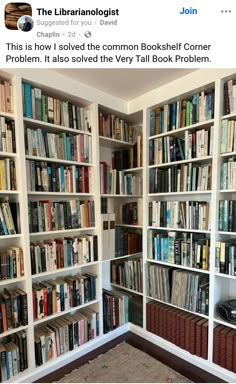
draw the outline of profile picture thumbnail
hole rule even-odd
[[[23,2],[20,2],[16,3],[10,3],[6,4],[5,9],[5,27],[12,30],[18,30],[18,22],[21,17],[26,16],[31,17],[32,15],[32,8],[30,4],[28,3]]]
[[[24,32],[28,32],[31,31],[34,25],[34,23],[32,17],[28,15],[23,15],[25,16],[20,17],[17,23],[17,28],[22,31]]]

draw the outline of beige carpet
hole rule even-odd
[[[99,356],[87,364],[75,370],[61,379],[58,383],[190,383],[191,381],[181,375],[158,361],[147,354],[135,348],[124,342],[118,345],[104,354]]]

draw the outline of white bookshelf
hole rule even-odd
[[[14,159],[17,169],[17,191],[0,191],[1,196],[20,203],[21,234],[0,236],[0,247],[3,249],[15,244],[23,248],[25,263],[25,277],[0,282],[0,293],[6,285],[20,288],[27,292],[28,302],[28,325],[22,328],[17,328],[0,335],[0,341],[6,336],[24,329],[27,333],[28,345],[28,369],[12,379],[18,382],[32,382],[129,330],[197,366],[229,382],[235,382],[236,374],[213,363],[213,329],[219,323],[232,328],[236,328],[218,317],[215,310],[217,302],[233,296],[236,288],[236,277],[217,273],[214,268],[215,242],[222,239],[235,238],[236,232],[218,231],[218,201],[236,192],[236,190],[219,190],[219,170],[222,159],[235,155],[235,152],[220,154],[220,141],[221,121],[225,119],[236,119],[236,113],[223,116],[223,82],[231,78],[236,79],[236,69],[220,70],[199,70],[134,99],[128,103],[98,90],[92,92],[90,88],[69,79],[50,70],[0,70],[0,78],[11,80],[15,91],[15,107],[14,114],[7,114],[0,111],[0,116],[15,120],[16,130],[17,153],[0,152],[0,158],[8,157]],[[125,287],[110,283],[110,268],[111,260],[102,260],[103,247],[101,225],[101,198],[106,198],[109,209],[127,201],[133,201],[137,196],[100,195],[100,186],[99,163],[101,159],[101,152],[105,160],[115,149],[127,149],[131,144],[99,136],[98,131],[98,113],[102,105],[109,111],[127,118],[135,124],[143,123],[143,166],[136,169],[126,169],[124,173],[135,173],[143,176],[143,224],[139,225],[115,224],[124,228],[139,229],[143,238],[143,293],[136,293],[143,298],[143,329],[130,323],[108,334],[103,334],[102,320],[103,316],[102,297],[102,288],[110,289],[112,287],[125,291]],[[197,314],[208,319],[209,324],[208,339],[208,361],[190,354],[171,343],[146,331],[146,303],[152,299],[147,292],[145,273],[149,263],[172,266],[191,272],[200,272],[209,276],[210,285],[209,316]],[[100,336],[84,345],[35,369],[34,344],[34,328],[54,318],[59,318],[68,312],[57,313],[54,317],[46,317],[42,320],[33,321],[32,295],[32,283],[78,273],[83,270],[90,271],[97,274],[97,299],[90,303],[85,303],[100,312]],[[30,264],[30,242],[89,233],[98,235],[98,262],[90,263],[32,275]],[[92,120],[92,132],[78,132],[72,129],[23,117],[21,85],[22,81],[26,81],[45,90],[47,93],[65,100],[69,97],[75,104],[83,105],[90,109]],[[211,239],[210,270],[206,271],[148,259],[148,234],[150,230],[200,233],[204,233]],[[81,199],[95,200],[95,227],[72,229],[74,230],[29,233],[28,218],[26,214],[29,200],[46,199],[52,200]],[[34,160],[52,162],[64,165],[78,165],[91,167],[93,174],[93,190],[88,194],[79,194],[31,192],[27,190],[26,163],[29,159]],[[150,111],[159,106],[182,99],[202,90],[209,90],[212,86],[215,90],[215,114],[213,119],[176,130],[149,137]],[[92,163],[82,163],[58,159],[51,159],[25,155],[24,131],[25,127],[42,129],[52,133],[80,133],[92,136],[93,159]],[[148,202],[159,199],[168,201],[172,200],[211,201],[211,231],[176,228],[151,227],[148,221]],[[213,155],[204,157],[149,166],[149,140],[170,136],[184,138],[185,131],[193,132],[195,129],[208,128],[214,126]],[[177,164],[191,163],[212,164],[212,187],[210,191],[197,191],[174,193],[149,193],[149,173],[152,168],[167,167]],[[135,255],[126,255],[119,258],[126,260]],[[72,313],[78,308],[72,307],[68,313]]]

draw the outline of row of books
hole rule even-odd
[[[208,316],[209,306],[209,285],[208,276],[204,274],[185,271],[167,267],[160,266],[155,264],[148,264],[147,276],[149,296],[155,299],[170,303],[181,308],[184,308],[190,311],[201,313]]]
[[[236,333],[235,329],[219,324],[220,325],[215,326],[213,336],[213,362],[220,366],[236,373]]]
[[[204,234],[184,233],[168,232],[168,234],[161,234],[151,230],[148,233],[148,259],[160,261],[204,270],[208,270],[209,268],[210,244],[210,240],[205,237]]]
[[[12,191],[17,190],[16,176],[16,172],[15,163],[13,159],[5,158],[0,160],[0,190],[10,190]]]
[[[46,240],[42,243],[30,243],[31,267],[31,271],[32,275],[51,271],[55,271],[59,269],[64,268],[86,264],[91,262],[98,261],[98,256],[97,235],[86,234],[82,236],[71,238],[64,238],[52,240]]]
[[[213,147],[213,130],[209,131],[209,130],[202,129],[192,133],[188,133],[188,131],[185,131],[185,139],[176,138],[169,136],[167,136],[150,140],[149,147],[149,164],[152,165],[167,163],[176,161],[180,161],[193,159],[198,158],[200,159],[204,157],[212,155]]]
[[[149,203],[149,225],[157,227],[184,228],[188,229],[205,230],[209,230],[210,226],[210,203],[206,202],[188,201],[153,201]]]
[[[236,189],[236,158],[234,157],[230,158],[228,158],[226,162],[222,163],[220,167],[220,176],[221,174],[220,181],[220,189],[226,190],[227,189]]]
[[[18,288],[10,291],[4,287],[4,291],[0,293],[0,334],[21,326],[24,326],[28,324],[28,313],[27,294],[22,290]]]
[[[128,174],[123,171],[119,171],[116,169],[111,169],[111,166],[104,162],[100,162],[100,190],[101,194],[105,194],[136,195],[142,195],[142,177],[138,175],[132,174]]]
[[[5,79],[0,79],[0,112],[13,113],[14,109],[14,100],[13,87],[10,81],[4,80]]]
[[[24,276],[24,258],[23,251],[20,247],[16,246],[12,246],[6,250],[2,250],[0,254],[0,280],[4,280],[16,278],[20,278],[20,277]]]
[[[29,229],[30,233],[38,232],[51,231],[70,229],[82,228],[95,227],[94,201],[73,200],[67,201],[55,202],[47,200],[42,201],[31,201],[28,206],[29,212]]]
[[[100,111],[99,114],[99,136],[110,138],[127,142],[131,144],[134,144],[137,140],[137,136],[141,135],[142,129],[142,128],[138,126],[133,126],[127,122],[113,114],[109,115],[107,115]]]
[[[64,101],[45,95],[40,88],[31,86],[31,84],[27,83],[23,83],[22,87],[23,101],[23,105],[24,117],[31,118],[50,123],[88,132],[91,132],[91,123],[90,114],[88,109],[80,106],[77,106],[73,103],[69,101]]]
[[[180,100],[176,102],[170,104],[166,104],[162,107],[158,107],[150,113],[150,136],[156,135],[174,130],[211,119],[214,117],[214,89],[207,92],[202,90],[200,93],[193,94],[188,100]]]
[[[221,137],[220,150],[221,154],[228,153],[236,151],[236,121],[232,120],[224,119],[221,124]]]
[[[19,203],[13,202],[4,201],[0,203],[0,235],[9,235],[13,234],[20,233],[20,220],[19,207]]]
[[[234,200],[220,200],[219,203],[219,231],[225,231],[236,232],[236,201]]]
[[[150,168],[149,189],[150,193],[165,193],[193,191],[198,191],[211,190],[212,184],[212,164],[203,165],[199,165],[194,163],[187,163],[189,164],[174,165],[165,169],[157,168]]]
[[[112,283],[131,289],[138,292],[142,292],[143,288],[143,283],[142,285],[143,277],[143,271],[142,258],[135,258],[128,260],[116,260],[112,262],[111,269],[111,279]]]
[[[88,135],[84,134],[80,134],[74,135],[75,134],[62,133],[56,134],[47,132],[40,129],[35,129],[27,128],[25,132],[25,141],[26,155],[32,156],[45,157],[52,159],[58,159],[70,161],[74,161],[88,163],[92,163],[92,137]]]
[[[119,291],[113,290],[115,291],[110,291],[103,289],[103,333],[107,333],[128,322],[129,320],[129,298],[127,294]]]
[[[73,165],[71,166],[67,166],[49,163],[43,161],[39,161],[27,160],[26,163],[27,176],[28,190],[31,191],[56,192],[77,193],[90,193],[92,180],[91,173],[91,168],[82,166],[81,167]]]
[[[115,212],[116,224],[141,225],[143,220],[142,217],[142,198],[138,199],[137,198],[137,202],[132,202],[119,206],[115,208]]]
[[[220,273],[227,274],[232,276],[236,276],[236,243],[234,239],[231,239],[227,241],[218,241],[216,242],[215,263],[215,272]]]
[[[136,253],[141,252],[142,252],[142,234],[137,232],[131,231],[121,227],[116,227],[115,230],[115,257],[119,257]]]
[[[155,165],[167,163],[177,161],[181,161],[185,160],[185,140],[178,138],[174,138],[167,136],[159,138],[156,138],[149,141],[149,165]]]
[[[13,120],[9,120],[4,117],[0,116],[0,151],[14,153],[16,152],[16,147],[15,128],[15,121]]]
[[[7,342],[0,343],[0,382],[5,382],[28,368],[28,361],[27,338],[27,334],[24,330],[10,335]]]
[[[64,316],[47,323],[45,326],[37,327],[34,334],[35,357],[36,365],[40,366],[53,359],[73,350],[98,336],[99,336],[99,313],[90,308],[87,308],[74,313]]]
[[[142,148],[143,142],[143,138],[142,134],[137,136],[137,141],[134,145],[130,146],[128,150],[117,150],[113,152],[112,153],[112,169],[123,170],[125,170],[131,168],[142,167],[143,163],[143,153]]]
[[[147,318],[147,330],[165,339],[179,347],[186,350],[192,354],[207,360],[208,354],[208,320],[202,318],[198,316],[189,313],[152,300],[146,304]]]
[[[232,113],[234,113],[236,110],[236,84],[235,80],[230,79],[224,83],[224,114],[226,115]]]
[[[96,299],[96,275],[91,273],[85,273],[82,275],[68,276],[61,279],[52,280],[39,283],[35,283],[32,285],[33,295],[33,312],[34,320],[38,320],[56,313],[62,312],[74,307],[87,303]]]

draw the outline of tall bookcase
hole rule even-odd
[[[218,302],[234,296],[235,288],[235,275],[223,272],[223,267],[217,264],[219,253],[219,244],[235,238],[232,216],[234,204],[220,201],[234,201],[236,190],[233,185],[221,184],[220,171],[227,159],[234,163],[235,148],[231,138],[222,154],[222,134],[225,135],[225,121],[236,121],[236,111],[226,110],[224,98],[226,94],[225,83],[232,79],[236,80],[236,70],[199,70],[128,102],[91,88],[49,70],[8,70],[0,71],[0,79],[10,81],[14,95],[14,110],[10,112],[0,111],[0,116],[9,121],[13,120],[15,125],[16,153],[0,153],[1,159],[8,158],[13,159],[16,169],[17,190],[0,191],[1,199],[19,203],[21,233],[1,236],[0,241],[1,253],[13,245],[22,248],[24,259],[24,276],[0,281],[0,293],[6,288],[14,290],[19,288],[27,293],[28,324],[2,333],[0,337],[0,343],[7,343],[10,335],[23,331],[27,333],[28,357],[28,368],[8,381],[31,382],[43,376],[129,330],[141,336],[174,354],[230,382],[235,381],[235,373],[215,363],[214,348],[216,341],[216,328],[219,324],[235,331],[235,326],[222,320],[217,314],[216,307]],[[105,246],[101,222],[101,215],[104,198],[110,212],[114,213],[116,206],[136,201],[141,197],[142,213],[142,227],[135,225],[142,235],[142,250],[143,288],[141,294],[143,305],[143,327],[138,326],[130,322],[108,333],[103,333],[103,313],[102,292],[104,288],[110,290],[114,289],[129,293],[129,289],[111,283],[111,266],[115,258],[103,260]],[[117,116],[135,126],[142,126],[143,138],[143,165],[138,169],[129,170],[129,174],[142,176],[142,196],[102,194],[100,187],[100,162],[111,164],[112,152],[131,146],[118,139],[100,137],[99,132],[99,124],[100,112]],[[99,336],[37,367],[35,363],[34,336],[35,331],[51,321],[60,321],[66,315],[81,311],[84,307],[92,309],[99,314]],[[58,279],[89,272],[96,275],[96,298],[92,301],[40,319],[34,320],[32,284]],[[209,305],[208,312],[202,313],[154,296],[149,289],[150,279],[146,278],[150,266],[176,269],[194,276],[200,272],[209,283]],[[192,314],[198,315],[199,319],[208,320],[207,334],[208,338],[207,355],[205,359],[190,352],[150,330],[148,317],[150,303],[157,303],[156,308],[164,308],[167,313],[171,313],[172,308],[181,309],[180,313],[187,317]],[[85,235],[97,236],[98,260],[91,262],[32,274],[31,263],[31,247],[32,243]],[[91,227],[49,231],[29,231],[28,205],[30,201],[68,202],[70,200],[90,200],[94,202],[95,226]],[[25,82],[35,88],[41,89],[46,96],[66,101],[89,110],[91,132],[80,131],[61,124],[54,124],[24,116],[22,86]],[[27,128],[53,134],[66,133],[74,135],[79,133],[91,137],[92,161],[88,163],[31,155],[26,152],[25,133]],[[89,167],[91,175],[91,188],[89,192],[46,192],[29,190],[29,160],[64,166]],[[199,122],[195,121],[179,128],[152,134],[152,115],[157,109],[182,100],[192,100],[192,96],[198,94],[203,96],[210,94],[214,89],[214,114]],[[195,241],[193,234],[204,235],[202,246],[206,247],[210,244],[209,260],[202,265],[181,265],[168,259],[161,260],[150,251],[151,235],[166,235],[170,232],[177,234],[186,233],[186,243],[189,238]],[[206,227],[201,223],[199,227],[188,220],[184,228],[178,228],[174,216],[163,223],[150,223],[150,203],[155,202],[156,210],[181,206],[182,210],[195,209],[195,221],[198,209],[202,218],[209,210],[204,203],[211,203],[211,213]],[[163,138],[185,139],[202,130],[208,131],[201,136],[211,138],[211,147],[194,158],[181,158],[181,140],[176,140],[179,158],[174,159],[168,151],[173,143]],[[199,188],[188,185],[187,190],[181,189],[178,171],[167,171],[179,165],[186,177],[190,167],[202,167],[205,179],[211,175],[211,182],[199,183]],[[176,177],[176,184],[172,183],[172,190],[150,191],[150,180],[155,169],[167,174],[161,177]],[[150,164],[150,142],[156,139],[163,139],[159,146],[162,155],[157,156],[157,164]],[[218,227],[220,214],[226,219],[231,213],[232,228]],[[124,255],[123,259],[133,259],[131,255]],[[165,154],[165,163],[160,163]],[[179,217],[179,221],[183,224],[183,217]],[[231,242],[226,248],[235,245]]]

